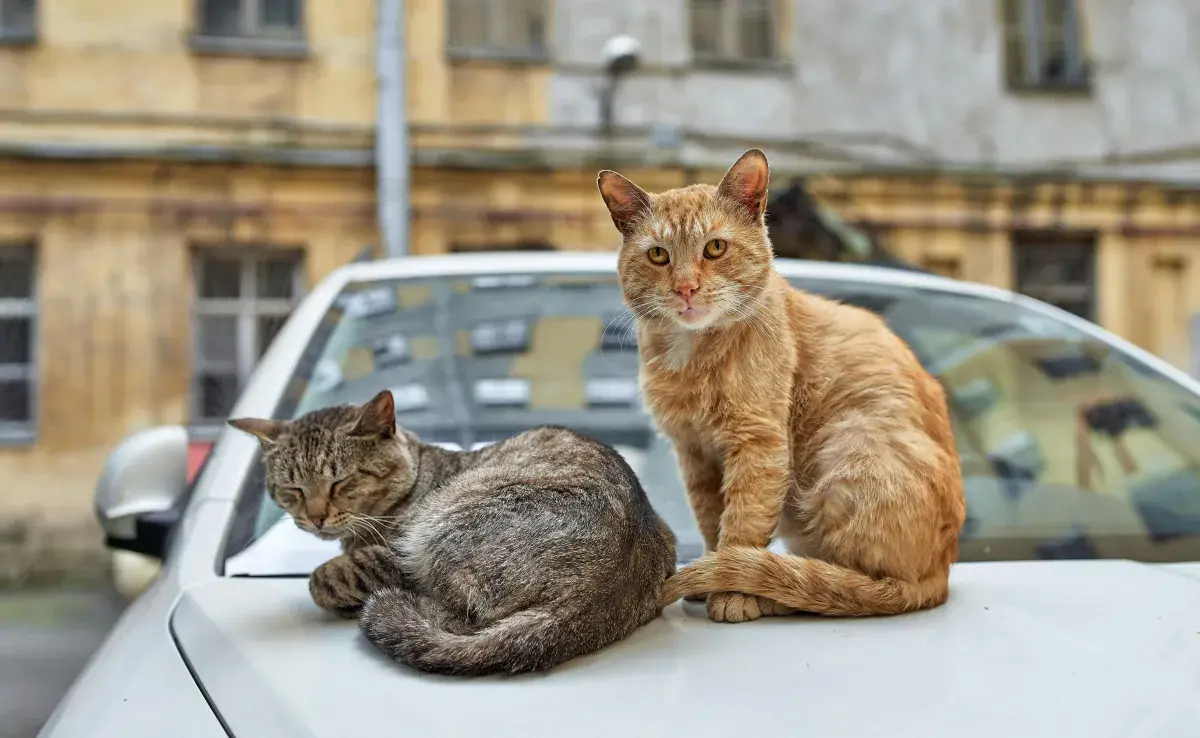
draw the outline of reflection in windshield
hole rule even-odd
[[[880,296],[888,288],[874,288],[868,299],[946,387],[961,456],[969,510],[961,559],[1124,557],[1151,560],[1195,560],[1200,523],[1200,449],[1197,418],[1185,409],[1197,398],[1143,364],[1067,325],[1019,306],[980,298],[897,289],[890,300]],[[856,303],[855,295],[831,283],[823,291]]]
[[[881,315],[946,387],[962,462],[969,509],[960,560],[1121,557],[1145,560],[1195,560],[1200,537],[1200,399],[1142,363],[1068,325],[1020,305],[987,298],[905,287],[829,279],[793,281],[800,288],[871,309]],[[700,554],[701,544],[669,444],[653,432],[637,398],[636,334],[613,274],[549,274],[425,279],[354,284],[340,297],[310,345],[276,417],[292,417],[329,404],[364,401],[384,386],[393,390],[399,422],[431,443],[470,449],[546,422],[572,427],[619,448],[640,477],[656,508],[677,532],[681,560]],[[252,538],[261,535],[280,515],[258,486],[263,502]]]

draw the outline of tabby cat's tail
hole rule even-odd
[[[489,626],[476,630],[435,600],[405,589],[387,589],[376,592],[367,600],[359,620],[360,629],[369,641],[396,660],[423,671],[450,675],[477,676],[499,673],[515,673],[548,669],[578,654],[569,645],[575,640],[563,619],[545,611],[530,610],[518,612]]]
[[[936,576],[915,583],[892,578],[873,578],[860,572],[817,559],[776,553],[762,548],[730,547],[706,555],[680,569],[666,581],[661,602],[664,607],[681,598],[717,592],[735,592],[769,598],[796,610],[817,614],[846,617],[896,614],[933,607],[944,603],[948,597],[948,575]]]

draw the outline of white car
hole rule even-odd
[[[353,623],[324,616],[310,600],[306,576],[338,549],[296,529],[264,495],[257,443],[232,429],[221,434],[194,483],[185,483],[187,435],[180,426],[136,433],[115,450],[97,488],[97,509],[111,546],[163,556],[162,575],[128,610],[45,726],[44,738],[235,738],[382,736],[739,736],[743,735],[1079,738],[1200,736],[1200,385],[1188,376],[1085,320],[1010,292],[894,269],[779,260],[778,267],[795,285],[879,311],[949,390],[970,507],[947,605],[929,611],[875,619],[776,618],[735,625],[709,622],[700,603],[678,603],[623,642],[541,674],[468,680],[427,675],[393,663],[366,642]],[[327,277],[298,306],[245,387],[232,415],[288,418],[325,404],[364,400],[384,386],[394,390],[399,422],[432,442],[470,448],[547,421],[571,426],[614,445],[628,457],[659,511],[675,529],[681,561],[698,555],[701,544],[671,455],[638,403],[636,341],[621,301],[613,255],[540,253],[413,258],[348,265]]]

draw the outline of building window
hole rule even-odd
[[[590,407],[636,407],[638,403],[638,383],[636,379],[625,377],[617,378],[595,378],[587,380],[585,389],[587,401]]]
[[[344,311],[347,316],[357,319],[363,319],[391,313],[396,311],[398,307],[396,291],[387,287],[372,288],[350,291],[339,296],[336,301],[339,308]]]
[[[37,5],[36,0],[0,0],[0,44],[8,42],[26,42],[36,39],[36,27]]]
[[[36,314],[34,249],[29,246],[0,246],[0,441],[26,439],[32,436],[36,420],[35,395],[35,347],[34,343]]]
[[[291,250],[249,251],[241,254],[219,250],[200,250],[194,257],[195,294],[194,359],[192,398],[192,418],[196,425],[218,424],[225,421],[246,380],[286,320],[303,289],[303,258],[300,252]]]
[[[529,380],[513,378],[496,379],[481,379],[475,382],[473,394],[476,404],[482,407],[501,408],[524,408],[528,405],[531,393]]]
[[[430,394],[424,385],[417,383],[410,383],[390,388],[393,396],[394,408],[396,413],[408,413],[426,410],[430,407]]]
[[[511,275],[498,274],[494,275],[484,275],[470,279],[470,287],[475,290],[488,290],[517,289],[533,287],[537,285],[537,277],[530,275]]]
[[[1086,89],[1088,85],[1088,66],[1083,45],[1077,5],[1073,0],[1003,0],[1005,31],[1005,61],[1007,82],[1010,88],[1036,90]]]
[[[192,40],[193,49],[203,52],[230,53],[259,53],[284,56],[301,55],[307,51],[304,39],[303,5],[301,0],[197,0],[197,31]]]
[[[1086,236],[1072,238],[1057,234],[1022,233],[1014,235],[1013,244],[1014,270],[1016,291],[1060,308],[1090,321],[1095,321],[1095,238]]]
[[[698,62],[735,63],[758,63],[776,60],[779,56],[777,29],[777,0],[691,0],[691,32],[693,55]]]
[[[398,333],[377,338],[372,343],[372,351],[374,358],[374,365],[377,370],[389,369],[410,362],[412,357],[408,339],[404,334]]]
[[[528,350],[530,342],[530,321],[522,318],[493,321],[478,324],[471,331],[470,337],[473,354],[480,355],[503,353],[523,353]]]
[[[498,58],[544,60],[548,55],[547,26],[548,9],[546,0],[449,0],[447,4],[448,54],[453,58]]]

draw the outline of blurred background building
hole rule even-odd
[[[92,487],[108,451],[124,434],[151,424],[184,423],[194,430],[198,458],[223,421],[241,384],[299,296],[331,270],[357,257],[501,249],[612,250],[618,238],[594,188],[597,169],[616,168],[650,190],[718,178],[746,147],[765,148],[773,168],[771,227],[779,255],[895,263],[1022,291],[1097,322],[1189,371],[1196,371],[1189,325],[1200,304],[1200,59],[1200,6],[1185,0],[878,0],[864,4],[816,0],[0,0],[0,481],[0,577],[33,577],[105,566],[89,503]],[[637,64],[612,63],[605,46],[623,35],[638,42]]]

